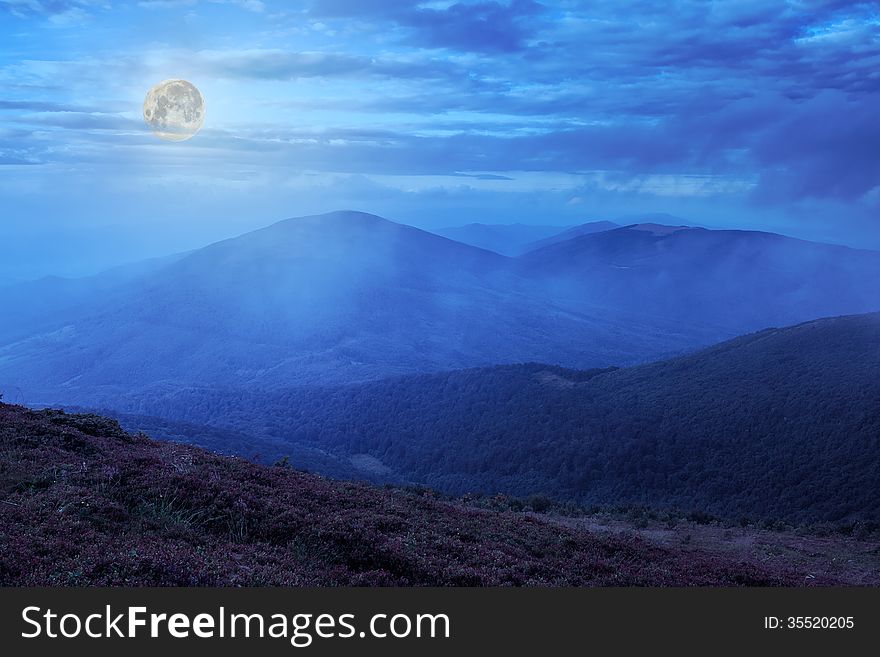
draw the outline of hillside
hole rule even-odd
[[[89,305],[97,298],[103,299],[105,303],[120,303],[124,301],[126,292],[132,284],[158,271],[181,258],[186,254],[177,254],[161,258],[154,258],[113,268],[96,275],[79,278],[65,278],[53,276],[0,287],[0,298],[8,315],[4,321],[0,320],[0,344],[12,342],[52,328],[57,324],[59,314],[72,319],[81,317],[88,312]]]
[[[411,374],[534,361],[574,368],[628,366],[677,355],[750,331],[833,315],[880,309],[880,254],[744,231],[720,231],[642,224],[575,237],[514,259],[364,213],[340,212],[289,220],[185,254],[74,281],[49,280],[2,290],[3,313],[0,317],[0,390],[14,391],[17,402],[115,408],[125,395],[198,387],[280,389],[305,385],[339,385]]]
[[[30,403],[111,404],[119,395],[156,385],[186,386],[221,385],[280,387],[319,383],[347,383],[403,374],[532,360],[559,362],[581,366],[638,362],[709,342],[715,333],[701,328],[647,320],[631,314],[573,310],[513,270],[511,259],[364,213],[345,212],[290,220],[200,249],[107,290],[103,281],[79,281],[69,303],[52,303],[57,296],[30,289],[20,296],[42,305],[42,316],[24,312],[11,294],[0,322],[0,387],[22,389],[21,399]]]
[[[489,224],[473,223],[468,225],[449,227],[433,230],[434,233],[459,242],[509,256],[520,255],[530,248],[533,243],[560,233],[568,229],[564,226],[551,226],[518,224]]]
[[[748,517],[781,518],[798,523],[855,521],[880,522],[877,494],[880,484],[880,313],[819,320],[783,329],[771,329],[729,341],[691,355],[639,367],[616,370],[575,371],[539,364],[508,366],[399,378],[361,385],[255,394],[205,389],[147,395],[129,400],[130,410],[216,425],[327,450],[343,457],[366,453],[398,476],[454,493],[477,491],[525,495],[541,492],[582,503],[640,504],[705,511],[731,518]]]
[[[602,232],[620,227],[619,224],[608,221],[594,221],[575,226],[541,239],[536,240],[524,246],[521,250],[519,254],[520,255],[542,248],[573,239],[580,236]]]
[[[635,312],[680,323],[715,326],[736,334],[828,316],[880,311],[880,288],[874,282],[880,279],[880,252],[803,241],[775,234],[752,231],[716,230],[644,223],[577,237],[529,252],[517,260],[522,275],[543,280],[559,299],[573,307]]]
[[[99,417],[0,405],[0,585],[220,585],[224,586],[305,585],[790,585],[802,583],[805,573],[782,564],[753,565],[729,554],[673,550],[633,537],[591,532],[527,514],[476,509],[440,501],[428,493],[378,489],[366,485],[336,482],[278,467],[265,467],[183,446],[125,434],[115,422]],[[816,578],[818,585],[843,581],[834,573]]]

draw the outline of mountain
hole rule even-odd
[[[529,252],[518,259],[521,275],[544,281],[562,303],[582,309],[635,312],[684,324],[718,327],[730,336],[771,326],[792,324],[825,316],[871,312],[880,308],[880,252],[804,241],[775,234],[751,231],[713,230],[646,223],[578,237]]]
[[[595,533],[533,514],[479,509],[440,500],[429,491],[381,489],[359,484],[331,481],[282,467],[264,467],[194,448],[126,434],[115,422],[93,415],[69,415],[0,404],[0,496],[0,585],[7,586],[187,586],[494,585],[619,585],[796,585],[805,575],[790,562],[747,562],[723,550],[673,549],[632,537]],[[846,573],[839,567],[813,581],[822,584],[841,583]]]
[[[123,297],[118,295],[124,291],[128,285],[152,274],[187,255],[183,253],[149,259],[115,267],[98,274],[81,278],[69,278],[50,276],[0,287],[0,296],[5,310],[10,316],[8,320],[0,323],[0,344],[31,335],[52,326],[60,313],[76,314],[78,310],[88,306],[91,300],[100,297],[106,301],[122,302]]]
[[[624,216],[613,221],[603,220],[594,221],[571,227],[566,230],[544,237],[524,246],[518,256],[553,244],[564,242],[579,236],[602,232],[626,225],[641,224],[675,225],[685,223],[681,218],[665,213],[644,213]]]
[[[409,374],[532,361],[577,368],[633,365],[679,354],[746,332],[826,316],[880,309],[880,253],[812,243],[764,233],[720,231],[641,224],[575,237],[514,259],[364,213],[340,212],[289,220],[170,259],[86,279],[44,281],[3,291],[0,321],[0,390],[12,390],[18,402],[114,408],[124,395],[197,387],[279,389],[299,385],[345,384]]]
[[[367,214],[342,212],[283,221],[261,230],[213,244],[129,280],[117,281],[110,290],[94,281],[77,282],[77,292],[66,305],[54,303],[55,295],[29,295],[43,305],[29,315],[10,309],[0,322],[0,388],[20,387],[20,399],[33,403],[109,405],[117,395],[152,386],[228,385],[274,387],[303,384],[360,381],[400,374],[531,360],[562,362],[579,366],[636,362],[711,341],[711,333],[699,327],[679,326],[606,311],[575,310],[560,303],[518,273],[509,258]]]
[[[561,242],[565,242],[579,236],[602,232],[620,227],[619,224],[608,221],[595,221],[582,224],[568,229],[550,236],[525,244],[518,255],[520,255]]]
[[[707,512],[726,517],[780,518],[799,523],[856,521],[880,524],[877,496],[880,483],[880,313],[825,319],[744,336],[687,356],[627,369],[576,371],[534,363],[415,376],[333,388],[297,389],[270,395],[197,390],[133,397],[129,403],[133,411],[180,417],[193,422],[223,426],[325,450],[341,457],[365,455],[396,476],[453,493],[479,492],[527,495],[541,492],[582,504],[637,504]]]
[[[567,227],[561,226],[527,225],[519,223],[513,224],[489,224],[473,223],[462,226],[450,227],[438,229],[432,232],[450,239],[505,255],[512,256],[519,255],[529,249],[530,245],[535,242],[565,231]]]

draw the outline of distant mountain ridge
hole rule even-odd
[[[33,403],[110,404],[115,395],[158,384],[197,385],[233,382],[238,385],[280,386],[376,379],[390,375],[523,360],[570,360],[582,364],[641,360],[657,354],[685,349],[696,340],[711,340],[711,332],[668,324],[659,332],[656,322],[559,306],[512,267],[512,259],[367,214],[344,212],[290,220],[200,249],[105,293],[101,286],[80,291],[83,301],[70,310],[50,306],[31,323],[20,326],[10,312],[0,333],[16,336],[0,346],[0,385],[19,386],[25,400]]]
[[[340,212],[288,220],[125,274],[19,288],[4,292],[5,315],[0,319],[0,388],[20,387],[22,401],[113,407],[113,400],[134,391],[185,386],[232,386],[268,388],[375,380],[389,376],[530,361],[582,368],[629,365],[680,353],[747,331],[832,315],[880,309],[880,254],[800,241],[762,233],[684,229],[667,233],[631,226],[575,237],[514,259],[364,213]]]
[[[489,224],[474,223],[461,226],[448,227],[432,230],[431,232],[460,242],[509,256],[517,256],[529,249],[533,243],[566,230],[567,226],[552,226],[517,224]]]
[[[97,274],[80,278],[69,278],[49,276],[0,288],[0,296],[6,308],[15,310],[15,321],[0,322],[0,344],[16,338],[26,337],[43,328],[51,327],[57,314],[61,312],[71,312],[75,314],[78,308],[86,305],[97,296],[110,300],[128,284],[139,280],[188,255],[188,253],[179,253],[118,266]]]
[[[520,255],[548,246],[569,240],[582,235],[587,235],[614,229],[621,226],[616,223],[608,221],[595,221],[572,227],[558,233],[530,243],[525,246]]]
[[[880,280],[880,252],[809,242],[770,233],[641,224],[580,236],[528,252],[516,261],[519,270],[529,277],[543,279],[559,296],[578,308],[582,302],[619,311],[639,312],[673,321],[722,327],[734,333],[743,333],[774,325],[784,325],[827,316],[870,312],[880,309],[880,290],[871,281]]]
[[[544,246],[568,240],[574,237],[617,228],[620,224],[604,220],[599,220],[572,226],[552,226],[520,224],[486,224],[476,223],[433,230],[434,233],[463,243],[482,248],[504,255],[515,257]]]

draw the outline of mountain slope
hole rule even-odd
[[[639,312],[677,322],[715,326],[734,334],[757,330],[768,326],[790,324],[826,316],[871,312],[880,308],[880,253],[804,241],[769,233],[665,226],[656,224],[639,224],[576,238],[530,252],[517,259],[522,275],[543,279],[562,298],[575,307],[602,307],[616,311]]]
[[[3,294],[5,312],[0,318],[0,389],[16,390],[16,400],[32,403],[114,407],[120,396],[155,389],[196,386],[281,388],[297,385],[350,383],[406,374],[529,361],[583,368],[636,364],[685,352],[748,331],[830,315],[876,310],[880,305],[880,254],[812,243],[761,233],[678,228],[644,224],[577,237],[513,259],[363,213],[344,212],[288,220],[124,275],[112,274],[50,286],[34,286]]]
[[[511,256],[519,255],[529,249],[534,242],[560,233],[567,230],[565,226],[552,226],[516,224],[488,224],[475,223],[461,226],[443,228],[432,231],[437,234],[453,240],[506,255]]]
[[[267,468],[193,448],[126,435],[115,422],[96,416],[41,412],[0,404],[0,586],[114,585],[211,585],[215,586],[318,585],[752,585],[797,584],[804,576],[786,568],[751,565],[729,555],[675,551],[632,538],[598,535],[521,514],[480,510],[434,500],[433,496],[332,481],[278,467]],[[818,580],[824,585],[840,581],[835,575]]]
[[[536,359],[585,365],[612,362],[632,362],[685,348],[708,337],[698,329],[562,307],[514,270],[508,258],[370,215],[349,212],[290,220],[197,250],[104,296],[98,287],[93,297],[69,311],[62,308],[38,332],[0,345],[0,385],[19,386],[28,402],[104,404],[118,394],[153,385],[261,385],[270,386],[367,380],[389,375]],[[16,316],[7,314],[3,323],[16,325]]]
[[[614,229],[620,227],[620,225],[609,221],[595,221],[582,224],[568,229],[550,236],[537,240],[525,245],[517,255],[521,255],[535,250],[570,240],[579,236],[592,234]]]
[[[368,454],[402,477],[455,493],[478,491],[524,495],[543,492],[582,503],[637,504],[695,509],[730,517],[746,516],[787,519],[794,522],[853,521],[880,522],[877,494],[880,485],[880,313],[820,320],[784,329],[771,329],[736,339],[684,357],[622,370],[575,371],[538,364],[499,367],[408,377],[341,388],[301,389],[273,395],[227,395],[221,391],[197,390],[132,398],[133,410],[221,425],[336,452],[340,455]]]
[[[99,274],[80,278],[65,278],[52,276],[0,287],[0,298],[8,321],[0,321],[0,344],[29,336],[52,327],[60,313],[75,316],[97,297],[108,301],[121,302],[124,298],[123,291],[131,284],[151,275],[187,255],[183,253],[164,257],[150,259],[112,268]]]

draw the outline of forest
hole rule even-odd
[[[543,494],[580,504],[632,504],[702,511],[726,517],[778,518],[793,522],[879,521],[880,474],[880,314],[818,320],[793,327],[759,332],[683,357],[634,368],[577,371],[541,364],[501,366],[397,378],[355,385],[275,391],[226,392],[209,388],[167,392],[131,402],[138,412],[220,427],[291,446],[289,452],[308,446],[344,459],[367,454],[385,470],[388,478],[422,484],[452,494],[500,492],[520,496]]]

